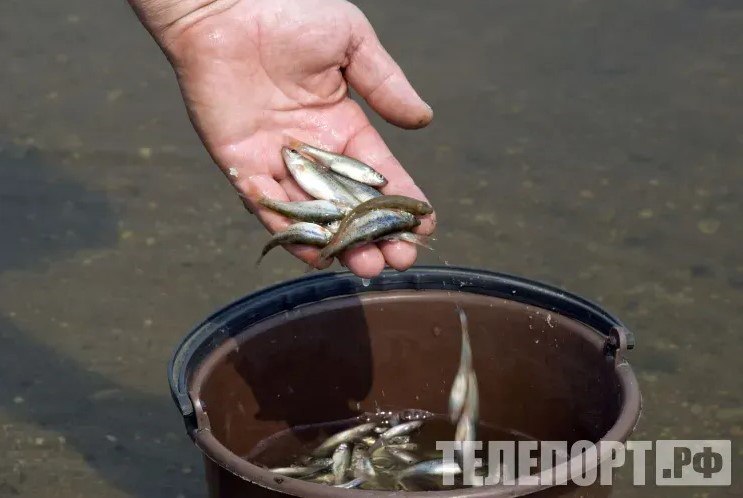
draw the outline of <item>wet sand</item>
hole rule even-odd
[[[743,461],[743,351],[739,330],[743,293],[743,4],[732,0],[465,2],[419,0],[402,3],[359,1],[384,43],[437,114],[429,129],[406,133],[374,119],[393,151],[418,181],[439,213],[437,253],[454,264],[479,267],[547,281],[602,303],[634,329],[639,345],[629,356],[641,382],[646,407],[634,439],[733,439],[734,467]],[[302,275],[305,266],[277,250],[256,270],[252,264],[266,236],[207,156],[189,124],[169,65],[123,2],[6,0],[0,8],[0,234],[0,497],[188,497],[204,495],[200,457],[187,438],[167,388],[165,368],[175,344],[188,329],[216,308],[262,286]],[[740,478],[732,488],[662,489],[632,486],[626,468],[613,495],[624,497],[689,496],[743,496]],[[431,255],[421,253],[420,263],[438,263]]]

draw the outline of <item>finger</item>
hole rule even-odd
[[[372,126],[368,125],[360,129],[349,141],[343,153],[359,160],[373,167],[387,178],[388,184],[380,190],[387,195],[403,195],[424,201],[429,202],[425,195],[388,149],[382,138]],[[425,235],[430,235],[435,230],[436,222],[436,214],[434,210],[434,213],[421,218],[421,224],[413,231]]]
[[[343,264],[352,272],[362,278],[373,278],[380,274],[385,265],[385,258],[379,248],[373,244],[366,244],[366,245],[346,250],[340,257]]]
[[[349,62],[345,69],[345,77],[354,90],[378,113],[387,121],[402,128],[415,129],[424,127],[430,123],[433,118],[433,112],[430,106],[424,102],[411,85],[401,69],[381,44],[365,16],[357,28],[358,38],[349,55]]]
[[[399,271],[404,271],[410,268],[415,263],[417,256],[417,248],[410,243],[402,241],[384,241],[379,244],[382,253],[391,267]]]

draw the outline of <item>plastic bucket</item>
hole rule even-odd
[[[458,367],[461,335],[455,303],[459,302],[467,315],[480,396],[480,419],[490,424],[511,428],[541,441],[625,441],[633,431],[641,411],[641,398],[635,375],[621,353],[633,347],[633,336],[617,319],[589,301],[550,286],[507,275],[454,267],[415,267],[405,272],[387,271],[366,286],[351,273],[323,273],[291,281],[252,294],[214,313],[183,339],[170,362],[169,379],[172,395],[183,417],[188,434],[204,456],[209,494],[213,498],[280,496],[320,497],[418,495],[433,497],[538,496],[609,496],[610,486],[493,486],[463,488],[453,491],[397,492],[344,489],[278,476],[244,458],[260,440],[292,426],[347,419],[365,411],[417,408],[445,414],[450,387]]]

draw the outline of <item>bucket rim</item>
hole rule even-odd
[[[250,293],[218,309],[191,329],[176,346],[168,364],[168,381],[172,397],[189,429],[196,429],[195,410],[188,392],[188,377],[198,362],[227,341],[247,328],[278,314],[327,299],[377,292],[400,290],[452,290],[496,297],[550,310],[588,326],[608,338],[616,328],[622,328],[628,340],[627,349],[634,349],[634,336],[620,320],[594,302],[553,285],[505,273],[459,266],[414,266],[403,272],[387,268],[365,286],[358,276],[349,271],[326,272],[303,276],[266,287]]]

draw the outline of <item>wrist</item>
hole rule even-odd
[[[172,40],[179,33],[201,20],[236,3],[238,0],[127,0],[139,19],[148,31],[163,49],[167,52],[166,48]]]

